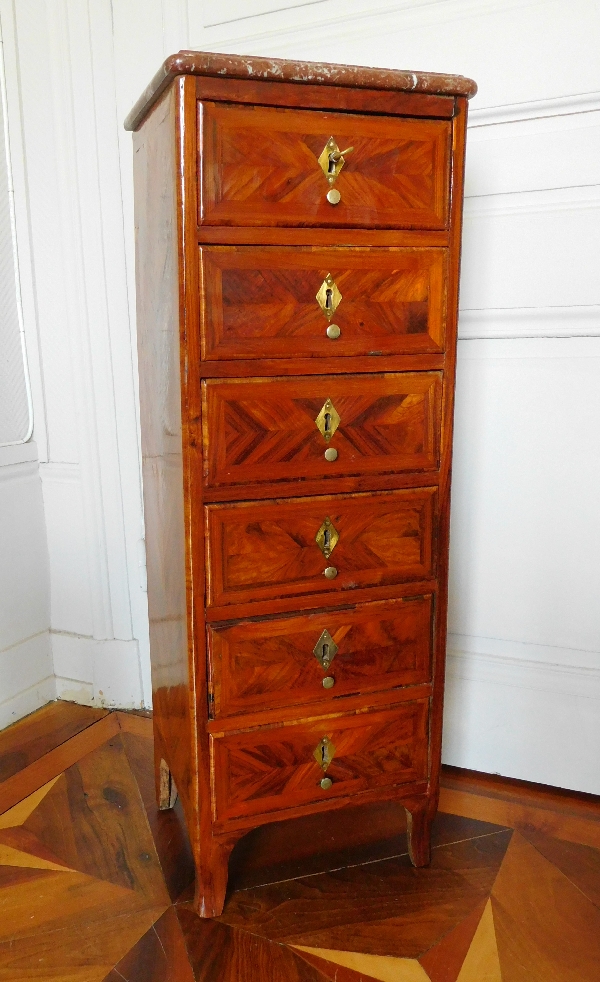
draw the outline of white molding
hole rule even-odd
[[[412,0],[396,0],[373,7],[366,5],[365,0],[328,0],[327,14],[323,15],[323,6],[310,4],[294,7],[295,25],[290,27],[290,8],[276,9],[269,13],[258,14],[254,17],[222,22],[213,26],[190,22],[191,47],[208,50],[229,50],[246,45],[246,54],[251,54],[250,46],[258,48],[271,41],[283,40],[283,47],[293,44],[296,48],[313,37],[317,30],[321,36],[334,31],[336,37],[381,36],[386,21],[392,21],[393,27],[398,30],[401,16],[403,29],[463,19],[471,16],[523,7],[523,0],[423,0],[419,4]]]
[[[21,692],[13,698],[0,703],[0,730],[21,719],[50,702],[56,700],[56,688],[55,679],[52,675]]]
[[[556,117],[600,111],[600,92],[589,92],[573,94],[556,98],[479,108],[475,107],[469,109],[468,125],[470,129],[501,124],[518,122],[550,117]]]
[[[28,443],[15,445],[8,447],[0,447],[0,467],[19,464],[34,461],[38,461],[38,448],[36,442],[30,440]]]
[[[79,463],[57,462],[50,462],[40,464],[40,472],[43,482],[50,482],[74,484],[81,484],[81,469]]]
[[[56,698],[49,633],[47,630],[22,640],[0,651],[0,729],[30,713]]]
[[[465,340],[493,338],[578,337],[600,336],[600,305],[546,307],[466,309],[459,311],[459,339]]]
[[[22,460],[18,459],[10,461],[6,461],[3,466],[0,466],[0,483],[3,484],[14,481],[30,480],[38,475],[39,465],[37,459]],[[6,450],[18,450],[22,448],[20,447],[6,448]]]
[[[447,656],[447,675],[455,678],[495,685],[539,690],[589,699],[600,699],[600,666],[554,661],[543,662],[537,659],[497,653],[459,650],[452,647],[450,638]],[[549,658],[556,658],[555,649],[549,648]],[[592,653],[598,662],[600,653]],[[527,650],[527,645],[519,646]],[[573,652],[575,657],[580,653]],[[581,653],[583,657],[589,653]]]
[[[532,214],[567,211],[585,211],[600,208],[600,184],[511,192],[465,197],[464,214],[465,221],[484,216],[496,216]]]

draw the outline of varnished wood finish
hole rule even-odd
[[[439,120],[418,120],[272,109],[238,107],[208,102],[200,104],[199,126],[202,144],[201,190],[199,220],[201,225],[342,226],[440,229],[446,227],[448,211],[450,122]],[[335,207],[327,199],[329,185],[317,161],[331,135],[345,148],[350,142],[354,148],[336,182],[342,200]]]
[[[355,693],[362,693],[427,682],[431,676],[431,649],[433,622],[433,597],[427,596],[367,604],[343,611],[208,626],[208,637],[212,711],[216,717],[289,705],[290,699],[297,705],[308,704]],[[331,662],[324,667],[313,653],[321,634],[327,630],[337,648]],[[322,680],[331,677],[335,683],[331,689],[324,689]]]
[[[341,603],[355,587],[385,586],[413,579],[420,580],[434,574],[433,535],[436,495],[434,488],[360,496],[331,496],[280,500],[275,510],[272,503],[249,503],[207,506],[207,602],[209,606],[311,593],[317,594],[335,591]],[[340,537],[329,557],[325,557],[316,541],[316,535],[327,518]],[[329,566],[338,570],[334,579],[327,579],[323,573]]]
[[[91,709],[67,702],[53,702],[3,731],[0,752],[0,782],[3,782],[89,726],[107,715],[108,711],[104,709]]]
[[[444,346],[446,252],[428,249],[397,250],[321,249],[203,247],[201,251],[203,286],[203,356],[205,360],[311,356],[331,361],[345,355],[440,353]],[[326,319],[315,298],[328,273],[332,276],[343,298],[333,317]],[[341,335],[333,342],[325,333],[330,320],[340,327]]]
[[[46,782],[53,768],[46,755],[37,759],[42,784],[0,817],[0,977],[7,980],[69,982],[300,982],[356,982],[387,978],[413,982],[532,982],[596,982],[600,958],[598,892],[600,849],[570,840],[575,821],[600,830],[600,799],[450,768],[442,772],[442,782],[492,808],[512,808],[514,821],[508,827],[441,811],[433,821],[431,865],[415,869],[410,861],[404,823],[397,800],[317,813],[261,827],[240,840],[231,855],[230,888],[223,914],[218,920],[199,919],[192,906],[193,870],[179,811],[159,812],[153,796],[152,726],[148,719],[113,712],[109,736],[105,720],[82,706],[78,718],[91,738],[84,746],[80,733],[62,744],[68,767]],[[0,736],[0,752],[26,750],[10,730]],[[421,799],[406,797],[401,802],[411,810],[413,829]],[[26,722],[41,732],[44,714]],[[222,839],[226,853],[235,834]]]
[[[398,808],[398,835],[404,827],[402,804],[408,809],[409,849],[416,866],[428,861],[431,825],[438,798],[445,637],[450,468],[466,98],[475,87],[463,79],[334,67],[311,66],[188,52],[169,60],[131,116],[135,145],[141,395],[154,698],[154,753],[159,802],[168,807],[178,789],[197,873],[193,908],[204,917],[219,914],[225,900],[230,853],[243,848],[242,836],[259,823],[336,815],[355,805]],[[304,787],[303,743],[321,720],[343,720],[339,740],[356,740],[356,779],[339,780],[332,796]],[[311,649],[301,649],[313,623],[344,634],[329,690]],[[342,201],[331,206],[318,156],[330,136],[353,149],[335,183]],[[276,793],[251,798],[243,772],[257,747],[267,747],[265,788],[289,768]],[[329,272],[343,297],[333,319],[340,329],[339,339],[326,338],[327,322],[314,296]],[[422,707],[403,777],[393,759],[405,737],[391,734],[413,705]],[[338,430],[327,441],[314,423],[328,398],[339,416]],[[325,520],[339,539],[325,556],[316,539]]]
[[[395,375],[318,376],[308,379],[254,379],[230,381],[204,381],[203,386],[205,477],[208,486],[290,481],[302,482],[306,478],[327,479],[346,475],[396,474],[403,471],[424,472],[436,470],[439,462],[439,436],[441,416],[442,376],[437,373],[404,373]],[[328,398],[340,418],[333,437],[320,432],[316,422]],[[324,457],[330,447],[338,456],[331,462]]]

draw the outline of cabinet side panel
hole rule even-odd
[[[190,787],[191,708],[186,617],[186,570],[180,367],[180,299],[179,295],[176,132],[176,86],[171,87],[134,136],[137,312],[143,475],[148,575],[148,593],[155,735],[158,755],[165,758],[185,803],[193,798]]]

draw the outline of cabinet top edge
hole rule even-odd
[[[178,76],[187,74],[225,78],[286,82],[298,84],[326,85],[387,90],[421,94],[474,97],[478,89],[474,80],[458,75],[410,71],[260,57],[233,55],[209,52],[183,50],[168,57],[135,104],[124,123],[125,129],[130,131],[138,128],[149,111],[172,80]]]

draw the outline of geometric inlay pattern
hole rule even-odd
[[[59,775],[38,767],[40,786],[0,813],[0,979],[57,982],[337,982],[597,982],[600,959],[600,816],[595,820],[588,804],[585,817],[535,807],[530,794],[526,805],[492,795],[442,793],[442,809],[434,822],[432,864],[427,868],[413,869],[398,831],[398,805],[362,811],[363,830],[358,839],[356,815],[312,816],[282,826],[290,835],[260,829],[252,833],[247,850],[231,857],[232,890],[219,920],[199,920],[191,906],[192,867],[179,807],[159,814],[154,800],[151,720],[117,714],[121,731],[107,738],[102,720],[87,727],[87,746],[78,761]],[[320,767],[327,768],[336,748],[324,737],[318,747]]]

